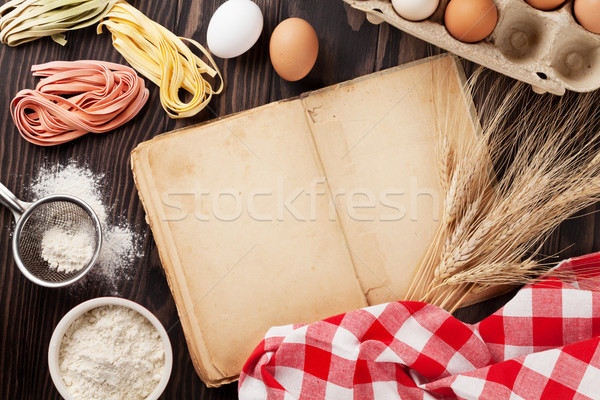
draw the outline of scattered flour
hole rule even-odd
[[[106,306],[93,309],[75,320],[67,330],[62,340],[59,355],[60,370],[64,382],[75,399],[90,400],[141,400],[146,398],[154,389],[160,381],[165,360],[165,353],[160,335],[156,329],[145,317],[133,310],[120,306]]]
[[[95,212],[102,223],[107,222],[109,210],[104,204],[100,185],[104,177],[103,175],[95,175],[90,169],[79,167],[74,163],[70,163],[66,165],[60,165],[49,168],[43,168],[39,170],[33,185],[33,195],[39,198],[55,194],[68,194],[79,198],[85,201]]]
[[[141,256],[140,249],[141,237],[126,223],[115,225],[109,219],[112,209],[105,204],[104,188],[105,176],[101,174],[95,174],[86,167],[80,167],[72,162],[66,165],[61,165],[41,169],[34,180],[32,187],[32,198],[39,198],[55,194],[68,194],[80,198],[94,210],[101,222],[103,235],[103,245],[96,265],[91,272],[91,277],[99,274],[114,287],[114,280],[131,279],[129,275],[124,273]]]
[[[58,227],[54,227],[44,232],[41,245],[42,251],[42,258],[49,264],[50,268],[59,272],[69,273],[78,271],[87,266],[94,254],[96,241],[94,232],[91,232],[86,229],[73,233]]]

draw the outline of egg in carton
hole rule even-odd
[[[385,22],[412,35],[462,57],[506,75],[530,84],[537,93],[548,92],[559,95],[564,94],[566,89],[578,92],[587,92],[600,88],[600,35],[585,30],[573,17],[573,2],[569,1],[553,11],[544,11],[534,8],[522,0],[494,0],[498,12],[498,21],[491,35],[478,43],[464,43],[451,36],[444,24],[444,14],[448,1],[442,0],[433,14],[426,20],[414,22],[400,17],[394,9],[390,0],[343,0],[354,8],[365,12],[369,21],[375,24]]]

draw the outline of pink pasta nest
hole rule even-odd
[[[34,90],[26,89],[19,91],[11,103],[11,113],[18,130],[25,139],[32,143],[43,146],[58,145],[78,138],[88,133],[104,133],[115,129],[134,118],[147,101],[149,94],[143,79],[139,77],[133,69],[119,64],[97,61],[84,60],[68,62],[57,61],[32,66],[33,75],[43,77]]]

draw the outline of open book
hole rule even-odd
[[[436,232],[443,205],[436,159],[435,137],[438,115],[433,97],[433,85],[444,85],[452,102],[447,105],[455,116],[473,122],[472,102],[462,91],[463,77],[455,58],[444,54],[306,94],[296,99],[274,103],[205,124],[162,135],[140,145],[131,153],[134,175],[178,310],[197,373],[211,387],[235,380],[248,356],[270,327],[294,323],[307,323],[361,307],[403,299],[419,261]]]

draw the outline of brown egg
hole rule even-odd
[[[317,59],[319,47],[317,34],[311,25],[303,19],[297,18],[290,18],[281,22],[273,32],[270,41],[270,56],[272,64],[276,72],[284,79],[290,81],[296,81],[305,77],[312,69]]]
[[[561,5],[566,1],[564,0],[525,0],[528,4],[537,9],[546,11],[548,10],[552,10],[559,7]]]
[[[452,36],[461,41],[472,43],[482,40],[491,34],[495,27],[498,19],[497,8],[492,0],[451,0],[447,6],[445,12],[445,24],[447,29]]]
[[[574,5],[574,10],[575,16],[580,25],[581,25],[587,30],[594,33],[600,33],[600,0],[575,0]]]

